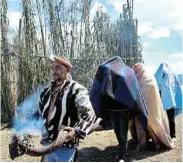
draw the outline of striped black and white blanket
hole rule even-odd
[[[58,133],[62,126],[65,126],[74,127],[77,132],[78,133],[80,138],[85,138],[86,136],[89,132],[96,118],[95,113],[90,102],[88,92],[85,87],[84,87],[75,81],[68,79],[70,80],[65,80],[63,85],[59,87],[59,92],[56,98],[55,104],[53,110],[51,114],[51,119],[48,123],[48,116],[52,95],[52,88],[54,87],[54,83],[53,82],[46,87],[42,92],[40,96],[40,100],[39,104],[40,108],[40,113],[44,119],[44,124],[46,127],[48,134],[50,140],[52,141],[56,139]]]

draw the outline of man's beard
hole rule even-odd
[[[66,78],[57,77],[57,78],[54,79],[53,77],[53,80],[54,82],[60,85],[61,84],[65,81],[63,80],[66,80]]]

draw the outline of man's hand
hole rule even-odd
[[[77,136],[77,134],[74,128],[70,127],[66,127],[64,130],[68,132],[68,135],[65,141],[66,142],[67,142],[73,139]]]

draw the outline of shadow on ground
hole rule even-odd
[[[102,150],[101,150],[96,147],[83,148],[79,150],[78,157],[77,161],[80,162],[118,162],[118,160],[117,158],[119,146],[109,146]],[[160,154],[164,152],[167,152],[168,150],[163,148],[159,151],[155,151],[152,142],[148,142],[146,149],[142,152],[137,152],[135,148],[136,147],[136,143],[131,140],[129,140],[128,144],[128,148],[126,153],[125,160],[126,161],[130,162],[131,161],[136,161],[140,160]]]

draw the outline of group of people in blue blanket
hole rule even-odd
[[[53,56],[49,58],[49,62],[51,62],[52,76],[52,80],[48,86],[41,92],[39,104],[39,114],[44,120],[44,124],[47,134],[44,134],[41,143],[48,145],[56,139],[59,132],[62,128],[69,132],[64,144],[51,154],[45,155],[44,161],[51,162],[70,162],[75,160],[79,143],[78,139],[85,139],[88,135],[94,131],[109,130],[113,129],[119,144],[119,161],[124,161],[128,142],[128,131],[130,131],[132,137],[136,142],[136,150],[139,152],[145,150],[148,141],[151,139],[154,145],[154,150],[159,150],[162,148],[166,148],[171,149],[175,147],[174,143],[176,139],[175,117],[182,113],[182,93],[181,86],[177,77],[168,64],[164,63],[161,64],[155,74],[150,73],[143,64],[139,63],[135,64],[132,68],[128,67],[119,56],[116,56],[99,65],[89,94],[87,89],[76,81],[72,80],[70,73],[73,66],[67,58],[60,56]]]

